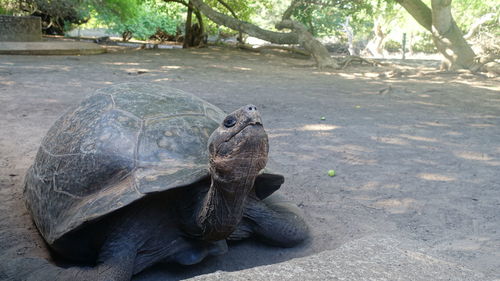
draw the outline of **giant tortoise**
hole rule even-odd
[[[268,244],[285,247],[293,246],[308,238],[308,229],[297,207],[273,193],[281,186],[284,180],[283,176],[264,171],[268,156],[268,140],[258,109],[253,105],[246,105],[227,115],[217,107],[199,98],[176,89],[142,83],[124,83],[100,90],[58,119],[44,138],[33,165],[29,169],[26,176],[24,193],[27,206],[40,233],[52,250],[67,261],[87,266],[58,267],[42,259],[24,258],[11,261],[9,266],[16,269],[19,279],[47,280],[129,280],[133,275],[158,262],[171,262],[186,265],[197,263],[209,255],[220,255],[227,251],[226,241],[253,237]]]

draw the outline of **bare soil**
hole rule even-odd
[[[285,175],[287,181],[280,191],[303,208],[311,228],[312,239],[299,247],[288,249],[274,248],[250,241],[231,244],[229,254],[208,259],[196,266],[182,267],[159,265],[137,276],[135,280],[163,280],[167,277],[176,280],[218,270],[235,271],[260,265],[271,264],[336,248],[351,240],[375,233],[390,233],[422,243],[421,252],[482,272],[492,279],[500,276],[500,79],[466,73],[440,73],[436,71],[437,61],[394,61],[388,66],[350,66],[343,70],[321,71],[312,67],[312,61],[289,57],[274,53],[262,54],[224,48],[153,50],[136,50],[115,48],[108,54],[89,56],[0,56],[0,255],[49,257],[48,251],[32,223],[22,201],[22,180],[25,172],[33,160],[41,140],[52,123],[70,106],[90,95],[97,89],[116,83],[135,81],[164,84],[196,94],[228,112],[252,102],[261,110],[270,139],[270,160],[268,167]],[[337,175],[331,178],[326,173],[332,168]]]

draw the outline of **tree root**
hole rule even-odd
[[[355,63],[363,64],[364,63],[374,66],[388,66],[389,64],[379,62],[375,60],[363,58],[358,56],[347,56],[339,60],[339,65],[341,65],[341,69],[343,69],[352,64]]]
[[[266,45],[260,46],[255,48],[248,44],[237,44],[238,48],[254,52],[260,52],[264,50],[281,50],[301,55],[306,57],[310,57],[311,55],[310,53],[304,50],[293,47],[283,46],[270,45]]]

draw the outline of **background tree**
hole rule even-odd
[[[17,9],[22,13],[29,15],[41,17],[42,25],[42,30],[45,34],[58,35],[63,35],[65,30],[65,26],[69,26],[71,24],[82,24],[89,20],[89,10],[85,8],[81,1],[77,0],[53,0],[49,1],[43,0],[20,0],[18,3]]]
[[[469,69],[473,71],[478,71],[481,65],[476,59],[476,56],[471,47],[464,38],[463,34],[453,18],[451,11],[451,0],[431,0],[431,9],[420,0],[395,0],[402,6],[414,17],[416,21],[431,33],[433,41],[440,53],[444,56],[445,60],[442,65],[443,69],[451,70],[460,69]]]
[[[66,29],[90,19],[99,26],[103,25],[114,32],[121,33],[124,39],[133,38],[144,40],[151,38],[159,40],[182,37],[184,32],[184,46],[197,46],[210,34],[233,30],[240,33],[238,37],[241,42],[244,33],[278,45],[299,45],[315,58],[317,65],[321,67],[338,66],[321,42],[328,42],[332,47],[336,44],[345,47],[349,43],[350,54],[358,54],[360,49],[366,47],[366,54],[377,56],[385,55],[384,49],[397,52],[402,50],[401,39],[403,33],[408,33],[409,50],[433,52],[435,48],[446,58],[442,68],[452,70],[462,68],[477,70],[486,62],[498,58],[500,54],[500,32],[499,21],[500,9],[495,0],[453,0],[453,12],[460,21],[455,22],[452,13],[452,0],[446,0],[369,0],[292,0],[282,1],[260,0],[54,0],[3,0],[0,4],[0,12],[16,14],[13,10],[21,10],[25,14],[38,14],[43,18],[46,33],[61,33]],[[412,18],[418,21],[421,28],[411,22]],[[404,8],[409,13],[401,13]]]

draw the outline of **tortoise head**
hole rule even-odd
[[[208,142],[208,146],[210,162],[209,166],[212,182],[210,188],[202,201],[196,214],[196,224],[201,231],[201,236],[206,240],[215,241],[227,238],[235,229],[242,217],[246,199],[252,188],[259,171],[263,169],[267,163],[268,147],[268,137],[262,125],[261,116],[254,105],[246,105],[228,115],[216,130],[211,135]]]
[[[212,134],[209,139],[208,144],[210,159],[210,171],[212,176],[223,182],[230,182],[257,175],[266,165],[269,147],[267,135],[263,127],[260,113],[254,105],[246,105],[229,114],[220,125]]]

